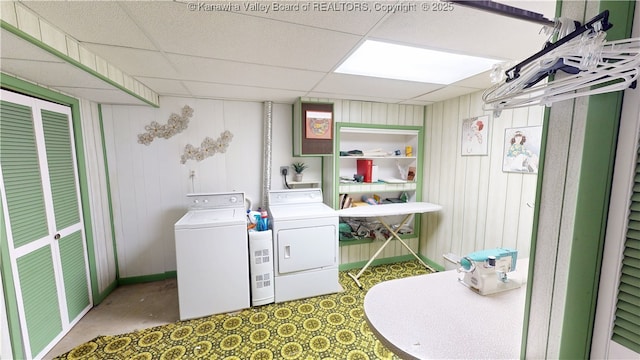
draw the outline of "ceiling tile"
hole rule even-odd
[[[362,42],[369,39],[447,50],[465,54],[487,56],[516,62],[536,52],[547,39],[539,33],[540,25],[454,4],[451,11],[426,11],[421,7],[405,12],[387,13],[376,8],[374,3],[366,2],[371,11],[341,11],[336,7],[329,9],[327,3],[290,2],[286,4],[317,6],[309,11],[275,11],[272,2],[194,2],[182,1],[26,1],[15,4],[29,8],[54,26],[80,41],[83,46],[123,73],[129,74],[162,95],[292,103],[301,96],[424,105],[490,87],[489,71],[444,87],[439,85],[331,73]],[[111,85],[73,66],[63,64],[59,58],[3,30],[2,35],[1,70],[32,81],[81,94],[83,90],[97,102],[101,93],[106,103],[139,101],[123,92],[123,100],[113,96]],[[555,0],[506,0],[501,2],[543,14],[548,18],[554,16]],[[241,7],[236,11],[189,11],[189,3],[197,6],[234,4]],[[330,2],[336,6],[364,6],[365,2]],[[256,4],[272,6],[267,13],[248,7]],[[414,3],[432,6],[437,2]]]
[[[424,95],[414,98],[414,100],[418,100],[430,102],[438,102],[446,100],[465,95],[479,91],[479,89],[456,86],[448,86],[443,88],[442,88]]]
[[[540,35],[541,25],[462,6],[457,4],[452,4],[454,8],[450,11],[418,11],[394,14],[369,34],[373,38],[417,45],[429,48],[448,50],[459,53],[489,57],[504,60],[510,60],[523,58],[540,49],[547,39],[544,35]],[[425,2],[425,4],[438,4]]]
[[[359,36],[252,16],[227,12],[188,11],[186,4],[176,3],[132,2],[122,5],[129,8],[142,29],[153,34],[153,41],[165,52],[170,53],[285,67],[321,71],[331,70],[360,40]]]
[[[281,103],[291,104],[295,102],[297,98],[301,95],[299,91],[277,90],[279,89],[249,87],[230,85],[224,85],[208,83],[185,81],[184,83],[194,97],[220,99],[243,100],[257,101],[261,102],[266,101],[271,101]]]
[[[313,92],[318,92],[333,93],[347,95],[359,95],[383,98],[393,98],[399,100],[416,97],[418,95],[433,91],[444,86],[442,85],[396,80],[376,78],[361,76],[331,73],[327,75],[318,85],[313,88]]]
[[[193,80],[226,84],[236,84],[240,85],[304,91],[312,87],[325,75],[321,72],[307,71],[280,67],[211,59],[178,55],[169,55],[168,57],[180,70],[180,79]]]

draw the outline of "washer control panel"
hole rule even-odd
[[[189,203],[189,209],[192,210],[197,209],[220,208],[245,208],[245,195],[241,192],[235,192],[233,193],[199,193],[187,194],[187,198]]]

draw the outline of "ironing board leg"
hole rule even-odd
[[[403,240],[398,236],[396,232],[391,229],[386,223],[382,222],[382,223],[391,233],[406,249],[408,249],[411,254],[426,268],[432,271],[432,272],[436,272],[433,268],[426,264]],[[400,226],[399,228],[400,228],[404,225],[405,221],[403,221]]]
[[[381,217],[379,220],[391,233],[391,237],[390,235],[383,244],[369,260],[361,270],[355,275],[348,273],[349,276],[355,281],[359,288],[363,288],[361,284],[358,279],[374,260],[384,249],[387,245],[394,237],[400,240],[404,246],[408,248],[416,258],[421,261],[424,265],[430,269],[432,269],[422,262],[417,256],[399,237],[384,221]],[[413,214],[409,214],[404,218],[399,227],[400,228],[406,224]]]
[[[354,279],[358,287],[362,289],[362,286],[358,279],[374,260],[384,249],[387,244],[393,239],[393,235],[386,240],[383,244],[369,260],[361,270],[355,275],[348,273],[349,276]]]

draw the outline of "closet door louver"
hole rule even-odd
[[[47,235],[49,231],[47,225],[47,221],[39,162],[34,129],[33,116],[31,107],[4,101],[0,101],[0,160],[3,175],[6,200],[13,236],[14,248],[26,245]]]
[[[64,231],[70,234],[62,237],[58,240],[63,276],[69,322],[76,318],[90,303],[87,286],[88,282],[84,261],[84,251],[81,220],[77,189],[77,176],[75,170],[73,154],[73,140],[70,136],[70,123],[68,115],[48,110],[41,110],[41,114],[45,144],[55,223],[56,232]]]
[[[633,191],[631,199],[630,212],[621,273],[615,317],[612,340],[640,354],[640,147],[639,147]]]
[[[32,354],[38,353],[62,331],[62,323],[58,309],[59,305],[52,253],[50,247],[36,245],[49,235],[44,196],[34,125],[34,114],[31,107],[0,100],[0,158],[8,216],[8,224],[11,230],[10,250],[20,256],[16,258],[16,264],[24,316],[24,322],[29,334],[29,347]],[[20,249],[35,245],[37,250],[20,254]]]
[[[43,356],[91,307],[87,254],[81,208],[70,108],[2,90],[0,105],[0,159],[1,171],[0,192],[3,197],[10,263],[18,309],[19,324],[26,358],[37,358]]]
[[[76,175],[74,169],[71,141],[70,137],[69,120],[66,114],[62,114],[42,109],[41,113],[45,142],[47,159],[56,225],[56,229],[62,229],[78,223],[80,221],[76,183]]]

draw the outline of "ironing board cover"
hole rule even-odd
[[[443,207],[440,205],[424,202],[410,202],[406,203],[396,203],[375,205],[351,207],[352,208],[342,209],[337,211],[339,216],[346,217],[375,217],[399,215],[432,212],[440,211]]]

